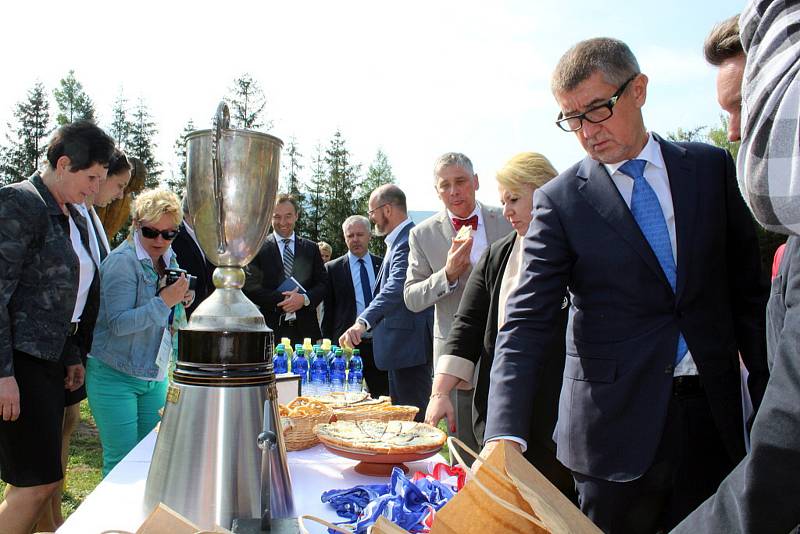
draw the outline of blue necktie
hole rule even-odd
[[[676,288],[676,266],[672,252],[672,248],[667,226],[659,201],[654,191],[644,177],[645,160],[636,159],[628,161],[620,167],[619,171],[633,178],[634,182],[630,205],[631,212],[654,253],[674,292]],[[679,332],[677,351],[675,363],[679,363],[687,353],[688,347],[683,335]]]
[[[368,274],[366,268],[364,259],[361,258],[357,260],[360,265],[360,272],[361,288],[364,300],[364,304],[365,308],[368,307],[372,299],[372,293],[370,288],[370,284]]]

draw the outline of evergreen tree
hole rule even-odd
[[[127,101],[121,89],[120,92],[115,100],[112,111],[112,122],[109,129],[109,133],[115,140],[120,149],[124,150],[128,149],[130,133],[132,128],[132,124],[128,118]]]
[[[282,186],[281,190],[290,193],[296,197],[300,206],[299,218],[297,222],[297,232],[302,236],[307,237],[310,231],[309,222],[305,213],[306,195],[302,192],[303,188],[300,172],[304,167],[302,163],[303,154],[299,151],[298,144],[293,136],[284,148],[284,156],[282,159]]]
[[[126,151],[131,155],[140,159],[143,163],[147,173],[146,188],[158,187],[161,167],[155,156],[155,150],[156,146],[153,140],[157,133],[157,129],[144,100],[140,97],[133,112],[128,141]]]
[[[46,136],[50,133],[49,122],[49,105],[44,86],[41,82],[36,82],[34,86],[28,91],[26,100],[18,103],[13,113],[15,122],[7,124],[8,130],[6,134],[6,138],[9,144],[2,149],[2,156],[0,160],[0,173],[2,184],[17,182],[24,180],[36,170],[43,158],[46,148]]]
[[[82,85],[75,77],[74,70],[69,70],[67,77],[60,80],[60,87],[53,91],[54,96],[59,109],[59,113],[56,118],[56,121],[59,126],[83,119],[93,121],[95,120],[95,111],[94,106],[90,98],[85,92]]]
[[[271,121],[262,122],[260,116],[266,104],[266,98],[260,84],[247,72],[234,80],[233,85],[229,90],[227,100],[231,106],[231,126],[235,128],[269,130],[273,127]]]
[[[175,155],[177,156],[178,170],[177,176],[174,174],[166,180],[168,187],[180,197],[184,195],[186,189],[187,169],[187,159],[186,136],[196,129],[191,118],[186,124],[174,144]]]
[[[324,239],[322,234],[323,228],[323,221],[327,215],[326,197],[325,199],[326,191],[327,175],[322,147],[318,144],[315,148],[315,153],[312,160],[311,177],[305,204],[303,207],[305,235],[304,236],[313,241],[317,242]]]
[[[358,199],[356,213],[366,214],[368,210],[368,203],[370,194],[381,185],[395,183],[395,177],[390,163],[387,156],[383,150],[379,148],[373,161],[369,167],[366,176],[360,186],[360,193]],[[372,236],[370,243],[370,250],[375,254],[383,256],[386,249],[383,237],[377,236]]]
[[[341,133],[338,129],[331,140],[325,155],[325,161],[327,168],[327,182],[325,186],[326,215],[322,222],[322,231],[323,239],[332,245],[333,257],[337,257],[347,251],[342,232],[341,225],[345,219],[357,211],[357,201],[355,193],[359,184],[358,174],[361,167],[353,163]]]

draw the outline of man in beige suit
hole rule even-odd
[[[471,161],[462,153],[446,153],[437,160],[434,167],[434,187],[445,209],[412,229],[409,238],[410,250],[409,263],[404,290],[404,299],[407,307],[415,313],[435,305],[434,336],[434,368],[443,350],[467,280],[473,266],[491,243],[513,231],[499,208],[480,205],[474,197],[479,186],[478,177],[474,172]],[[455,390],[456,435],[469,446],[478,447],[472,429],[472,391]],[[472,237],[462,241],[454,241],[456,234],[464,224],[473,227]]]

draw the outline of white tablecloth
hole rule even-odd
[[[57,532],[61,534],[94,534],[109,530],[136,531],[150,511],[144,510],[143,499],[146,479],[157,434],[151,431],[110,473],[84,501]],[[288,459],[293,486],[295,508],[298,514],[310,514],[332,521],[342,521],[336,515],[332,508],[320,501],[320,496],[325,490],[347,488],[361,484],[376,484],[387,481],[389,478],[369,477],[356,473],[353,468],[357,462],[334,455],[319,445],[303,451],[289,452]],[[418,471],[429,471],[428,466],[444,460],[439,454],[427,460],[407,464],[411,473]],[[312,533],[325,532],[324,527],[306,523]]]

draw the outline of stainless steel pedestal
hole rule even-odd
[[[268,386],[238,387],[209,387],[178,384],[170,386],[166,408],[155,447],[145,492],[145,506],[150,509],[157,505],[156,498],[205,529],[212,529],[216,524],[230,529],[234,518],[260,518],[260,471],[253,468],[261,464],[262,452],[258,447],[256,438],[261,431]],[[281,474],[289,473],[285,453],[270,455],[272,479],[271,504],[272,518],[295,517],[291,502],[291,482]]]

